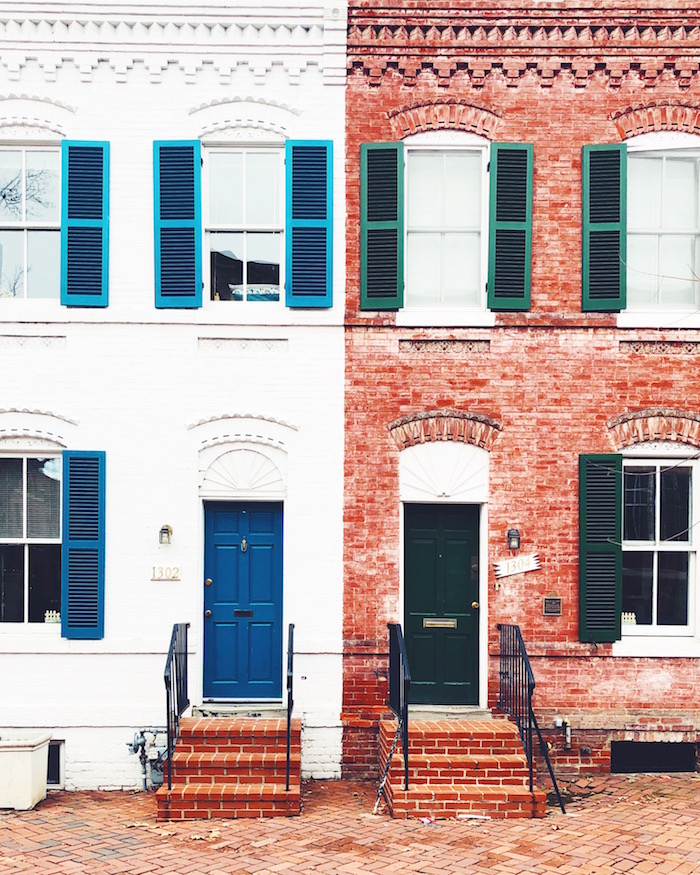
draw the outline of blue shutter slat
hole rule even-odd
[[[108,250],[109,184],[109,144],[64,141],[62,145],[62,204],[61,227],[61,303],[68,306],[108,306]]]
[[[162,308],[185,307],[200,307],[202,303],[201,161],[199,141],[159,142],[154,143],[155,259],[156,306]]]
[[[286,148],[286,300],[287,306],[323,308],[332,306],[332,143],[328,141],[288,141]]]
[[[62,588],[61,608],[62,634],[66,638],[97,639],[103,637],[104,623],[105,504],[105,454],[100,452],[83,452],[65,451],[63,455],[63,528],[61,584]]]

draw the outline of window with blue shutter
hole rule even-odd
[[[532,209],[533,150],[532,144],[502,144],[492,143],[490,163],[490,214],[488,292],[488,307],[493,310],[515,311],[530,309],[531,269]]]
[[[622,457],[616,454],[580,455],[579,464],[579,641],[602,643],[619,640],[621,636],[622,586]]]
[[[69,638],[102,639],[104,632],[105,507],[105,456],[104,452],[63,451],[63,503],[61,574],[61,616],[63,636]]]
[[[583,210],[582,245],[582,311],[620,311],[626,307],[626,249],[627,245],[626,206],[627,153],[625,144],[584,146],[582,154],[582,206]]]
[[[332,303],[332,143],[327,141],[288,141],[286,145],[286,218],[285,229],[286,305],[292,307],[330,307]]]
[[[63,141],[62,146],[61,272],[61,303],[70,306],[89,306],[102,307],[108,305],[108,263],[109,241],[108,225],[109,207],[109,144],[104,142]]]
[[[201,162],[199,141],[154,142],[155,264],[155,304],[161,308],[187,308],[200,307],[202,302]]]

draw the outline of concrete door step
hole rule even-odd
[[[271,702],[244,703],[234,702],[205,702],[192,708],[192,717],[214,718],[218,717],[235,719],[236,718],[249,719],[253,718],[276,719],[286,719],[287,710],[279,701]]]
[[[493,719],[491,709],[476,706],[454,705],[421,705],[409,705],[408,711],[409,721],[424,721],[428,722],[439,720],[486,720]]]

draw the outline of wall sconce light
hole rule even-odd
[[[507,531],[507,541],[509,550],[514,551],[520,549],[520,534],[518,529],[512,528]]]
[[[168,524],[164,524],[159,531],[159,544],[170,544],[173,531],[172,527]]]

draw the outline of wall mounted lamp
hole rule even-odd
[[[168,524],[164,524],[159,531],[159,544],[170,544],[173,531],[172,527]]]
[[[509,550],[514,551],[520,549],[520,542],[521,540],[519,530],[512,528],[507,531],[507,541]]]

